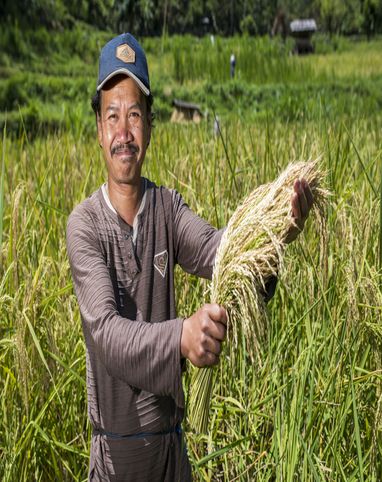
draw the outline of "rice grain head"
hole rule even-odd
[[[258,187],[248,196],[236,210],[229,221],[216,254],[215,263],[210,291],[210,300],[225,307],[228,312],[226,353],[228,351],[230,363],[234,366],[241,349],[241,340],[245,339],[245,348],[255,366],[261,366],[268,324],[268,317],[264,296],[267,281],[272,277],[278,275],[282,267],[287,235],[294,223],[291,213],[291,197],[293,193],[293,184],[296,179],[305,178],[309,184],[314,197],[313,211],[320,223],[323,219],[323,211],[328,193],[322,186],[326,174],[319,168],[319,160],[306,162],[298,162],[290,164],[275,181]],[[195,370],[191,384],[190,401],[190,423],[199,432],[206,432],[210,397],[213,383],[213,370],[209,368]]]

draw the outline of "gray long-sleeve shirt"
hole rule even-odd
[[[80,309],[87,351],[87,384],[89,417],[95,432],[92,437],[89,480],[138,481],[186,481],[191,479],[191,472],[182,437],[172,430],[183,419],[184,399],[181,378],[180,340],[183,320],[176,317],[174,285],[174,268],[177,263],[187,272],[211,279],[214,259],[222,234],[190,210],[178,193],[144,179],[145,191],[133,227],[127,225],[111,206],[104,187],[77,206],[70,215],[67,228],[67,246],[75,289]],[[169,432],[161,435],[143,435],[158,432]],[[132,434],[136,437],[118,437]]]

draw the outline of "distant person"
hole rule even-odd
[[[236,60],[234,53],[232,53],[230,57],[230,77],[233,78],[234,78],[235,74]]]
[[[286,42],[286,38],[288,33],[288,26],[286,18],[286,14],[282,8],[279,8],[275,17],[271,32],[271,37],[275,37],[276,35],[280,34],[283,42],[284,44]]]
[[[220,133],[220,120],[218,115],[216,115],[214,119],[214,133],[215,137],[218,137]]]
[[[179,264],[186,272],[211,279],[215,255],[224,229],[217,230],[191,210],[177,191],[157,185],[140,174],[150,140],[152,127],[152,97],[145,53],[135,38],[127,33],[114,38],[103,47],[100,55],[97,88],[92,104],[96,117],[98,140],[103,152],[108,173],[107,181],[74,209],[69,218],[67,228],[67,247],[74,284],[81,314],[86,350],[88,413],[92,429],[89,476],[89,481],[111,481],[186,482],[191,480],[191,469],[181,428],[184,412],[184,396],[181,377],[186,358],[197,367],[217,365],[226,331],[227,314],[223,306],[206,304],[185,319],[176,316],[174,267]],[[306,181],[296,181],[291,207],[297,225],[302,229],[312,203],[311,193]]]

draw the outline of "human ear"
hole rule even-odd
[[[102,149],[102,126],[100,116],[101,115],[97,114],[97,133],[99,145]]]
[[[151,137],[152,125],[153,117],[151,111],[148,115],[147,113],[147,123],[148,135],[147,146],[145,147],[148,147],[150,143]]]

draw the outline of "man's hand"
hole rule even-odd
[[[226,330],[227,314],[224,308],[216,304],[206,304],[190,317],[184,320],[181,341],[181,352],[182,356],[189,359],[194,366],[201,367],[216,365],[218,363],[221,350],[221,346],[226,334]]]
[[[292,217],[296,226],[292,226],[287,235],[286,239],[286,243],[290,243],[296,239],[299,233],[303,230],[305,222],[308,217],[311,208],[313,204],[313,194],[307,181],[304,178],[300,179],[296,179],[294,183],[294,192],[291,197],[291,205]]]

